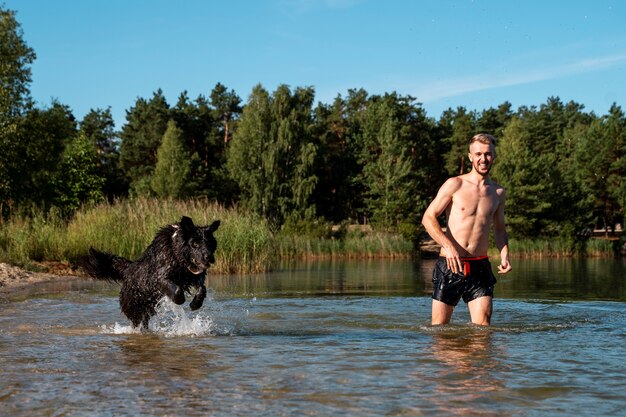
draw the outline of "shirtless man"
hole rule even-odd
[[[487,257],[490,230],[493,224],[495,243],[500,252],[500,263],[497,273],[504,274],[511,270],[508,254],[508,237],[505,226],[504,212],[505,200],[505,189],[492,181],[488,176],[495,157],[495,138],[487,134],[477,134],[469,141],[469,156],[472,166],[470,173],[450,178],[441,186],[438,193],[425,212],[422,221],[427,232],[441,247],[440,255],[433,272],[432,325],[449,324],[454,308],[461,298],[467,303],[472,323],[489,326],[492,312],[493,287],[496,281]],[[445,233],[437,219],[445,211],[447,218],[447,227]]]

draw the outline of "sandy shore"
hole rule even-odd
[[[30,285],[47,282],[58,281],[65,281],[75,279],[83,278],[71,270],[65,270],[57,268],[58,272],[52,267],[52,272],[44,273],[28,271],[21,268],[4,263],[0,263],[0,294],[9,294],[13,292],[18,291]]]

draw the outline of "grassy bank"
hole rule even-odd
[[[55,260],[75,262],[87,253],[90,246],[131,259],[137,258],[152,240],[160,227],[180,220],[183,215],[190,216],[197,225],[207,225],[217,218],[223,222],[215,235],[220,243],[215,267],[215,272],[255,272],[267,270],[271,263],[271,253],[272,235],[267,227],[254,217],[233,209],[227,210],[218,205],[200,201],[159,201],[151,199],[122,200],[114,204],[104,204],[80,210],[68,224],[55,213],[41,214],[26,218],[13,218],[0,228],[0,261],[28,267],[34,262]]]
[[[329,257],[358,258],[403,258],[410,257],[413,253],[413,244],[399,235],[376,231],[370,232],[350,231],[340,238],[333,237],[327,238],[277,234],[274,240],[275,252],[279,259]]]
[[[90,246],[131,259],[137,258],[149,244],[160,227],[178,221],[183,214],[191,217],[197,225],[206,225],[217,219],[221,219],[221,225],[215,235],[219,243],[213,273],[252,273],[270,270],[280,260],[286,258],[325,257],[409,257],[412,252],[412,244],[399,236],[382,233],[346,232],[339,238],[311,238],[273,233],[264,221],[242,210],[230,209],[205,201],[192,200],[185,201],[137,199],[120,201],[114,204],[104,204],[79,210],[71,221],[65,222],[58,213],[38,214],[24,218],[14,217],[4,223],[0,229],[0,261],[33,269],[36,262],[51,261],[66,261],[73,263],[86,254]]]
[[[359,229],[346,229],[325,237],[300,236],[294,233],[273,233],[265,222],[242,210],[230,209],[205,201],[192,200],[186,201],[135,199],[81,209],[70,222],[64,221],[58,213],[38,214],[28,217],[13,217],[0,226],[0,262],[34,269],[38,262],[59,261],[74,263],[87,253],[90,246],[135,260],[152,240],[156,232],[164,225],[178,221],[182,215],[190,216],[197,225],[207,225],[217,218],[223,222],[215,235],[218,241],[216,264],[211,270],[216,273],[251,273],[267,271],[285,259],[342,257],[346,258],[409,257],[414,254],[413,243],[399,235]],[[614,256],[614,245],[610,240],[590,239],[583,253],[574,251],[572,242],[561,239],[549,239],[522,240],[510,239],[511,257],[567,257],[576,255],[593,256]],[[496,259],[499,255],[493,247],[489,255]]]
[[[555,258],[579,256],[594,257],[610,257],[615,255],[614,242],[603,239],[590,239],[585,243],[583,247],[577,246],[571,239],[561,238],[525,239],[521,240],[511,238],[509,244],[511,257],[516,258]],[[496,248],[491,247],[489,255],[495,259],[500,257]]]

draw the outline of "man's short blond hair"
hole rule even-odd
[[[469,145],[477,141],[484,144],[489,144],[495,146],[496,142],[496,138],[493,135],[484,133],[480,133],[475,135],[469,140]]]

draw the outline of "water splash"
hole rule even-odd
[[[191,336],[214,335],[220,334],[217,325],[211,317],[205,315],[201,312],[190,318],[185,310],[184,306],[174,304],[168,297],[163,297],[159,302],[156,309],[157,313],[151,320],[149,326],[149,330],[169,337],[180,336]]]
[[[130,325],[124,325],[116,322],[114,325],[101,325],[100,327],[102,333],[117,334],[137,334],[141,333],[141,330]]]
[[[184,306],[175,304],[167,297],[163,297],[158,303],[156,307],[156,314],[151,318],[148,331],[168,337],[191,336],[214,336],[233,335],[236,331],[237,325],[221,322],[220,318],[221,308],[213,305],[210,312],[206,305],[213,304],[213,300],[210,294],[205,301],[205,307],[197,312],[189,312]],[[143,331],[130,325],[124,325],[116,322],[114,325],[101,325],[102,333],[121,334],[138,334]]]

